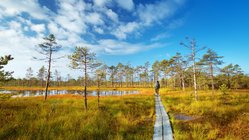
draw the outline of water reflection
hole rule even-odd
[[[189,116],[182,114],[175,114],[174,117],[176,120],[181,120],[185,121],[194,120],[195,118],[196,117]]]
[[[94,96],[98,96],[99,93],[99,96],[119,96],[131,94],[138,94],[139,92],[140,91],[132,90],[127,91],[111,90],[102,90],[98,91],[87,91],[87,95]],[[0,93],[9,94],[15,94],[11,97],[22,97],[39,96],[43,96],[45,95],[45,91],[41,90],[35,90],[17,91],[10,91],[2,90]],[[84,93],[84,91],[68,90],[49,90],[48,93],[48,95],[59,95],[68,94],[79,95],[83,95]]]

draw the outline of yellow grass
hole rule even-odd
[[[47,139],[51,138],[66,139],[70,138],[77,139],[151,139],[153,134],[153,128],[155,116],[154,107],[154,89],[150,88],[115,88],[115,90],[138,90],[142,93],[137,95],[113,96],[104,96],[100,98],[100,108],[98,111],[97,102],[97,97],[91,96],[88,97],[89,105],[89,111],[84,111],[83,97],[78,95],[69,95],[71,94],[49,96],[46,102],[43,101],[43,97],[34,97],[11,99],[8,97],[1,98],[0,103],[0,125],[2,126],[0,130],[0,139],[28,139]],[[201,139],[202,140],[226,139],[233,140],[242,139],[249,140],[249,90],[242,90],[230,91],[227,95],[223,95],[220,91],[216,91],[213,95],[211,91],[199,91],[199,100],[195,101],[192,89],[186,89],[185,93],[180,90],[175,90],[168,88],[164,88],[160,90],[161,99],[169,114],[173,129],[174,137],[177,140]],[[3,87],[8,90],[34,90],[39,89],[39,87]],[[83,87],[52,87],[49,89],[60,90],[83,90]],[[182,114],[193,117],[193,120],[178,120],[173,117],[177,114]],[[113,90],[113,88],[100,88],[104,90]],[[96,87],[90,87],[89,90],[96,90]]]
[[[88,139],[109,139],[114,140],[138,139],[136,140],[145,139],[151,140],[153,134],[154,116],[154,97],[147,91],[142,91],[141,95],[110,96],[102,97],[100,99],[100,108],[98,109],[97,97],[88,97],[89,110],[85,112],[84,108],[83,97],[78,95],[61,95],[49,96],[48,100],[44,102],[43,97],[33,97],[9,99],[0,100],[0,139]]]
[[[173,127],[174,135],[176,140],[180,140],[199,139],[203,140],[222,139],[236,140],[245,139],[249,139],[249,90],[245,90],[231,91],[226,95],[222,95],[218,90],[213,95],[211,91],[199,91],[199,100],[195,101],[193,94],[193,91],[187,91],[184,93],[181,91],[170,91],[165,89],[161,91],[163,103],[166,107],[169,113],[171,122]],[[173,117],[177,114],[182,114],[193,117],[193,120],[185,121],[187,120],[178,120]]]

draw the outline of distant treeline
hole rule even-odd
[[[162,87],[178,88],[182,88],[193,87],[193,74],[191,64],[188,64],[188,61],[182,61],[179,64],[179,58],[183,58],[180,53],[178,53],[168,60],[156,61],[151,65],[147,62],[143,65],[134,67],[129,64],[124,64],[120,63],[115,66],[108,66],[104,64],[89,75],[87,80],[88,86],[113,87],[153,87],[155,82],[155,81],[159,80]],[[217,89],[224,84],[229,88],[237,89],[240,88],[249,88],[249,76],[243,73],[239,65],[230,64],[222,68],[215,67],[213,71],[214,75],[214,88]],[[26,77],[21,79],[14,79],[1,83],[5,86],[39,86],[43,87],[45,86],[47,71],[43,65],[38,72],[34,73],[31,67],[27,69]],[[54,72],[51,72],[51,77],[52,75],[50,86],[84,86],[83,79],[84,81],[84,77],[79,77],[76,79],[72,78],[68,73],[67,77],[62,77],[59,71],[55,70]],[[197,65],[197,81],[198,89],[211,89],[212,85],[210,71],[209,67],[200,62]]]

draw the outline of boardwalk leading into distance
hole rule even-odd
[[[160,96],[155,96],[155,104],[156,116],[156,120],[154,126],[154,131],[153,140],[173,140],[172,128],[171,127],[168,115],[166,112],[164,107],[161,101]]]

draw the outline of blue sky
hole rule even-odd
[[[69,55],[75,46],[88,46],[97,54],[98,58],[109,65],[115,65],[119,62],[135,65],[141,65],[148,61],[152,63],[156,60],[168,59],[177,52],[185,54],[190,52],[178,44],[187,36],[195,38],[200,46],[206,46],[214,50],[220,55],[224,56],[225,64],[233,63],[239,64],[246,73],[249,73],[248,57],[249,47],[249,1],[243,0],[236,1],[234,0],[201,0],[107,0],[24,0],[20,1],[12,0],[4,0],[0,2],[0,55],[12,54],[15,59],[5,68],[8,70],[15,70],[14,77],[25,77],[26,69],[31,66],[36,71],[46,63],[30,60],[34,56],[40,56],[34,49],[37,44],[42,42],[42,38],[50,33],[56,34],[57,42],[64,47],[56,56]],[[63,76],[70,74],[76,77],[81,74],[68,68],[69,61],[66,57],[54,63],[53,70],[58,69]]]

